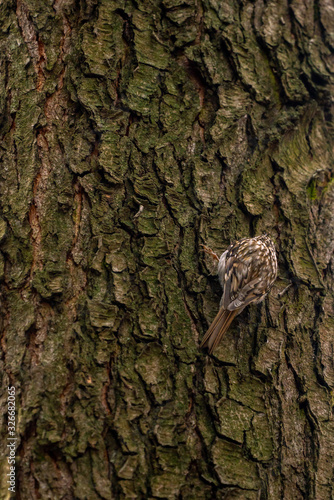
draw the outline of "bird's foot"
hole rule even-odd
[[[203,251],[212,257],[214,260],[219,261],[219,257],[218,256],[212,249],[205,245],[201,244],[200,246],[204,247],[203,248],[202,252]]]
[[[277,297],[280,298],[288,291],[293,284],[292,281],[291,283],[287,285],[284,289],[284,290],[279,293],[278,293]]]

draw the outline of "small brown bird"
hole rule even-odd
[[[220,303],[220,309],[204,337],[200,347],[208,347],[210,355],[221,341],[222,337],[234,319],[248,304],[261,302],[270,290],[277,276],[277,262],[276,251],[273,241],[265,234],[252,238],[244,238],[230,245],[220,258],[208,248],[204,247],[205,251],[215,257],[218,261],[218,277],[223,290],[223,294]]]

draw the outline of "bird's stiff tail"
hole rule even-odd
[[[201,343],[200,348],[204,347],[208,347],[209,354],[211,354],[220,342],[224,334],[227,330],[235,317],[239,311],[237,310],[229,311],[223,308],[221,308],[210,326],[203,339]]]

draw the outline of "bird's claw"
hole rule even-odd
[[[202,245],[199,245],[203,247],[203,251],[212,257],[214,260],[219,261],[219,257],[218,256],[212,249],[205,245],[201,244]]]

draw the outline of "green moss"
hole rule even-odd
[[[246,440],[247,446],[250,450],[252,456],[258,460],[263,461],[268,461],[272,459],[273,453],[273,442],[271,434],[271,430],[269,426],[268,420],[266,416],[261,414],[259,415],[255,415],[252,421],[251,429],[246,432]]]
[[[250,429],[253,412],[248,408],[232,400],[224,399],[219,401],[216,407],[219,420],[219,425],[218,430],[220,434],[236,441],[242,444],[244,440],[244,433]]]
[[[255,490],[260,488],[260,480],[257,473],[257,468],[255,463],[250,461],[243,455],[241,447],[233,443],[227,442],[221,439],[216,438],[212,450],[215,467],[220,480],[224,484],[230,484],[239,486],[245,489]]]
[[[150,391],[154,396],[157,402],[161,403],[171,398],[172,382],[169,376],[169,366],[167,358],[158,344],[152,343],[145,348],[141,352],[136,363],[136,370],[144,381]]]
[[[307,191],[308,195],[311,200],[315,200],[317,197],[317,192],[316,181],[315,179],[311,179],[311,180],[307,187]]]

